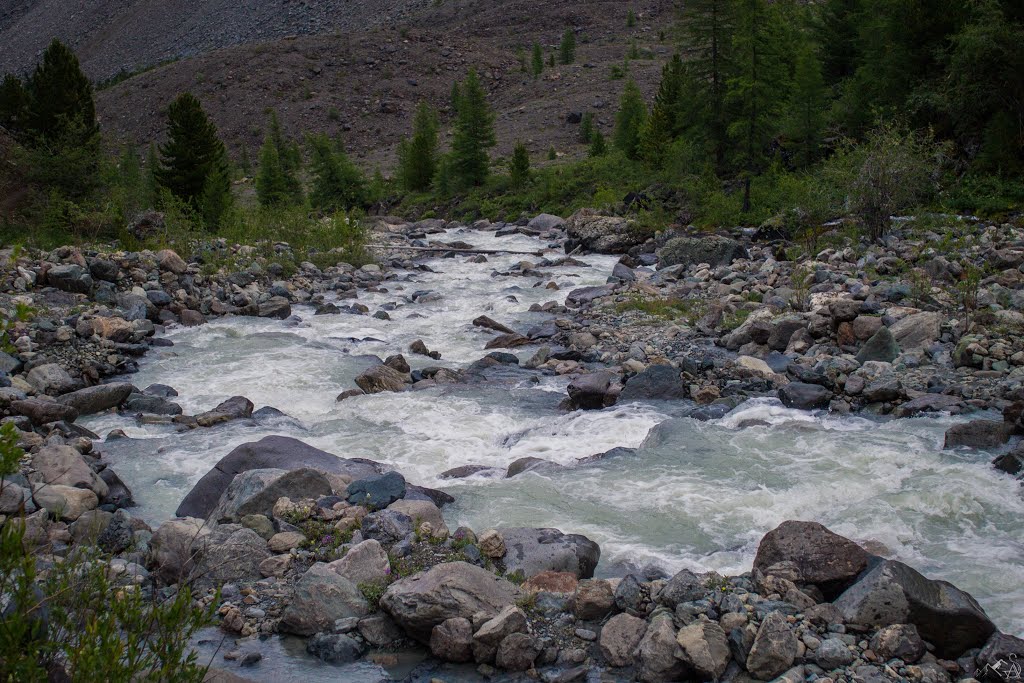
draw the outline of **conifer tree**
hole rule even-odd
[[[604,156],[607,152],[607,146],[604,135],[602,134],[600,130],[594,130],[592,137],[591,145],[588,153],[590,157],[599,157]]]
[[[218,136],[216,127],[208,118],[197,98],[189,93],[182,93],[168,106],[168,141],[159,147],[160,162],[155,174],[160,185],[201,213],[210,227],[216,226],[231,201],[229,168],[225,146]]]
[[[451,170],[454,178],[463,186],[480,185],[487,179],[489,165],[488,149],[496,144],[493,125],[495,118],[487,103],[485,93],[474,68],[470,70],[462,86],[461,104],[454,125],[451,155]]]
[[[152,143],[148,147],[144,171],[142,201],[144,207],[149,208],[154,208],[158,206],[160,197],[161,188],[158,177],[159,167],[159,159],[156,144]]]
[[[554,68],[556,66],[554,53],[550,53],[549,56],[548,61],[548,65],[550,68]]]
[[[255,183],[258,200],[262,206],[266,207],[286,205],[292,197],[285,176],[285,172],[278,150],[269,134],[260,150],[259,167]]]
[[[276,111],[272,110],[270,114],[269,131],[263,146],[270,144],[275,148],[277,160],[276,164],[270,171],[279,187],[279,191],[274,197],[273,204],[300,204],[303,200],[303,194],[301,182],[298,176],[302,162],[301,151],[297,143],[287,140]],[[261,148],[261,167],[264,152]]]
[[[585,112],[582,117],[579,132],[579,142],[582,143],[589,144],[592,140],[594,129],[594,118],[592,112]]]
[[[615,146],[631,159],[639,159],[641,132],[647,117],[647,109],[643,97],[635,80],[631,77],[627,82],[620,100],[619,107],[616,117],[616,123],[614,139]]]
[[[461,95],[459,82],[457,81],[453,83],[449,98],[450,106],[453,112],[457,113],[460,107],[461,101]]]
[[[0,126],[15,134],[22,132],[26,123],[29,99],[28,93],[21,79],[11,74],[6,74],[0,85]]]
[[[310,168],[313,178],[312,187],[309,198],[311,205],[327,213],[332,213],[339,210],[347,210],[365,205],[367,193],[366,182],[358,168],[350,161],[340,145],[334,145],[325,134],[309,136],[310,158]]]
[[[540,45],[538,42],[534,42],[532,52],[532,59],[531,63],[532,67],[531,71],[536,79],[543,72],[544,66],[543,53]]]
[[[682,59],[676,54],[663,69],[661,82],[649,117],[641,134],[641,157],[655,167],[661,166],[669,144],[680,132],[680,126],[678,122],[680,101],[682,96],[682,90],[684,73]]]
[[[438,123],[436,114],[426,102],[422,101],[418,105],[414,121],[413,136],[399,145],[399,179],[406,190],[413,192],[427,191],[436,173],[438,140]]]
[[[635,27],[636,23],[636,16],[633,9],[629,9],[627,16],[627,21],[626,23],[627,27],[631,28]]]
[[[249,177],[252,172],[252,167],[248,149],[248,145],[243,142],[241,146],[239,165],[239,170],[243,177]]]
[[[575,55],[576,45],[575,34],[572,29],[566,29],[563,35],[559,48],[560,60],[563,65],[568,65],[575,62]]]
[[[812,163],[818,154],[824,122],[825,102],[826,95],[821,64],[815,53],[814,46],[805,40],[798,48],[795,60],[793,86],[789,106],[789,131],[798,144],[800,162],[805,165]]]
[[[729,142],[727,131],[731,116],[726,105],[727,82],[734,72],[733,58],[734,6],[738,0],[688,0],[684,15],[685,43],[688,55],[685,65],[684,89],[688,95],[683,101],[685,113],[680,123],[690,139],[704,139],[719,172],[724,170]]]
[[[58,141],[70,144],[95,146],[98,154],[98,125],[96,118],[92,84],[82,71],[74,51],[55,38],[43,53],[42,60],[29,79],[27,88],[29,96],[26,126],[29,133],[46,143]]]
[[[521,141],[515,145],[509,168],[512,187],[519,189],[530,183],[530,163],[528,151],[525,145]]]

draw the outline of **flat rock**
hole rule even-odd
[[[248,470],[237,474],[231,481],[208,518],[217,523],[238,521],[248,515],[262,515],[270,518],[275,502],[282,497],[296,499],[313,498],[332,494],[332,488],[329,480],[324,474],[316,470],[305,468],[290,471],[274,468]]]
[[[618,402],[637,400],[679,400],[688,398],[688,390],[677,369],[663,365],[653,365],[630,378],[623,388],[619,396]]]
[[[123,382],[102,384],[82,389],[60,396],[57,401],[62,404],[73,407],[81,415],[90,415],[117,407],[127,399],[136,389],[132,384]]]
[[[528,579],[544,571],[568,572],[573,574],[578,578],[591,578],[600,558],[600,549],[598,545],[586,537],[578,534],[564,534],[559,530],[551,528],[499,528],[498,531],[504,540],[506,551],[503,561],[507,574],[519,571]]]
[[[324,563],[314,563],[294,586],[290,602],[282,614],[280,629],[284,632],[302,636],[309,636],[321,631],[329,631],[338,619],[366,616],[369,609],[365,599],[355,583],[337,573]]]

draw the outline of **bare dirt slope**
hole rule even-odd
[[[262,140],[268,111],[276,109],[290,135],[319,131],[341,136],[349,150],[365,169],[391,172],[396,144],[408,133],[416,103],[423,98],[441,111],[443,128],[449,119],[448,104],[453,81],[461,79],[472,65],[480,72],[497,115],[498,155],[507,154],[518,139],[539,157],[552,146],[561,154],[581,154],[576,125],[566,123],[567,113],[591,111],[607,132],[613,123],[615,104],[625,81],[611,78],[612,66],[621,66],[633,40],[649,58],[631,61],[628,69],[648,95],[655,89],[662,65],[672,51],[671,26],[676,16],[673,1],[651,0],[636,3],[504,0],[451,0],[419,10],[413,23],[327,35],[303,36],[220,49],[152,69],[98,93],[100,120],[110,137],[145,144],[162,136],[164,108],[178,93],[189,90],[201,98],[236,158],[244,145],[253,159]],[[576,64],[546,68],[540,80],[522,72],[516,49],[541,42],[546,56],[555,50],[566,27],[575,30],[578,44]],[[625,26],[629,7],[640,17],[634,27]],[[662,30],[670,37],[660,41]]]

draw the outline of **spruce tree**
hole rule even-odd
[[[655,167],[660,167],[663,163],[666,151],[670,143],[680,132],[680,126],[678,122],[680,101],[682,96],[682,90],[684,73],[682,59],[676,54],[663,69],[661,82],[649,117],[641,135],[641,157]]]
[[[630,78],[627,82],[620,100],[619,107],[616,117],[616,124],[614,138],[615,146],[631,159],[639,159],[641,132],[647,117],[647,108],[642,94],[634,79]]]
[[[629,28],[635,27],[636,23],[636,16],[633,9],[628,10],[626,26]]]
[[[278,204],[300,204],[303,200],[303,194],[301,182],[298,175],[302,165],[301,151],[297,143],[286,139],[277,112],[272,110],[270,114],[269,132],[264,144],[272,144],[276,151],[277,161],[277,167],[271,171],[278,175],[277,181],[283,187],[283,192],[278,195],[273,203]],[[264,152],[261,149],[261,165]]]
[[[509,168],[511,183],[514,188],[520,189],[530,182],[530,163],[528,151],[525,145],[521,141],[515,145]]]
[[[11,74],[6,74],[0,85],[0,126],[6,129],[13,134],[21,133],[24,129],[28,110],[29,94],[20,78]]]
[[[688,95],[682,102],[685,111],[680,122],[688,137],[696,141],[705,142],[719,172],[724,169],[729,143],[727,132],[731,116],[725,101],[728,80],[734,72],[732,40],[735,26],[734,9],[737,0],[689,0],[684,11],[684,39],[688,56],[685,65],[684,89]]]
[[[607,152],[607,145],[604,136],[600,130],[594,130],[592,137],[591,145],[588,153],[590,157],[595,157],[593,158],[604,156]]]
[[[470,70],[462,86],[461,104],[454,125],[451,154],[451,168],[454,178],[463,186],[481,185],[488,176],[489,159],[487,150],[496,144],[493,125],[494,117],[487,103],[485,93],[474,68]]]
[[[158,177],[159,169],[159,159],[156,144],[152,142],[147,151],[143,180],[142,205],[146,208],[156,208],[159,204],[161,188]]]
[[[449,98],[450,106],[453,112],[457,113],[461,104],[461,95],[459,83],[457,81],[453,83]]]
[[[826,94],[821,64],[815,53],[814,47],[808,40],[798,47],[795,60],[793,84],[789,106],[789,132],[798,144],[800,162],[804,165],[808,165],[814,161],[818,153],[824,121]]]
[[[255,182],[257,197],[261,205],[265,207],[286,205],[291,197],[288,185],[278,149],[269,134],[260,150],[259,167]]]
[[[594,118],[592,112],[588,112],[583,114],[581,121],[579,132],[579,143],[589,144],[592,140],[594,129]]]
[[[326,213],[365,206],[367,194],[366,182],[358,168],[350,161],[340,145],[334,145],[325,134],[309,136],[310,158],[310,168],[313,178],[309,199],[312,206]]]
[[[548,66],[553,69],[556,65],[554,52],[553,53],[549,54],[548,62]]]
[[[78,59],[70,48],[55,38],[44,52],[42,60],[29,79],[27,88],[29,96],[26,126],[28,132],[45,143],[60,142],[66,144],[95,146],[98,154],[98,139],[99,129],[96,118],[92,84],[82,71]]]
[[[575,62],[575,55],[576,45],[575,34],[572,29],[566,29],[559,46],[560,60],[563,65],[568,65]]]
[[[420,192],[428,190],[436,172],[438,141],[438,123],[436,114],[426,102],[420,101],[416,112],[412,137],[399,145],[399,179],[404,188],[411,192]]]
[[[156,171],[156,177],[161,186],[202,214],[210,227],[216,226],[231,201],[229,169],[225,146],[218,136],[216,127],[208,118],[197,98],[189,93],[182,93],[168,106],[168,140],[159,147],[160,162]]]
[[[543,53],[540,45],[538,42],[534,42],[532,52],[532,59],[531,63],[532,69],[532,73],[536,79],[543,72],[544,66]]]

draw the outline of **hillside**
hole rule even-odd
[[[97,93],[100,122],[112,138],[144,144],[161,136],[164,124],[162,110],[176,94],[188,90],[199,96],[236,158],[244,145],[252,157],[261,143],[267,110],[276,109],[289,135],[321,131],[341,136],[350,152],[368,171],[378,166],[389,172],[397,143],[409,130],[416,102],[423,98],[441,111],[444,122],[452,83],[473,66],[481,73],[497,116],[498,155],[507,153],[516,140],[524,140],[533,153],[545,152],[553,145],[560,154],[577,152],[576,125],[566,125],[567,113],[593,111],[598,125],[610,128],[623,81],[610,79],[612,65],[621,65],[634,38],[650,59],[632,61],[630,70],[648,94],[653,91],[672,44],[658,41],[659,32],[668,30],[674,18],[672,2],[656,1],[637,4],[638,25],[627,29],[625,5],[615,2],[574,3],[562,1],[548,3],[542,8],[522,0],[499,3],[487,2],[452,3],[422,11],[412,27],[372,29],[340,35],[300,36],[270,42],[226,48],[154,68]],[[576,64],[546,69],[539,80],[521,71],[516,48],[529,48],[534,39],[544,45],[545,57],[555,50],[565,28],[574,28],[579,43]]]

